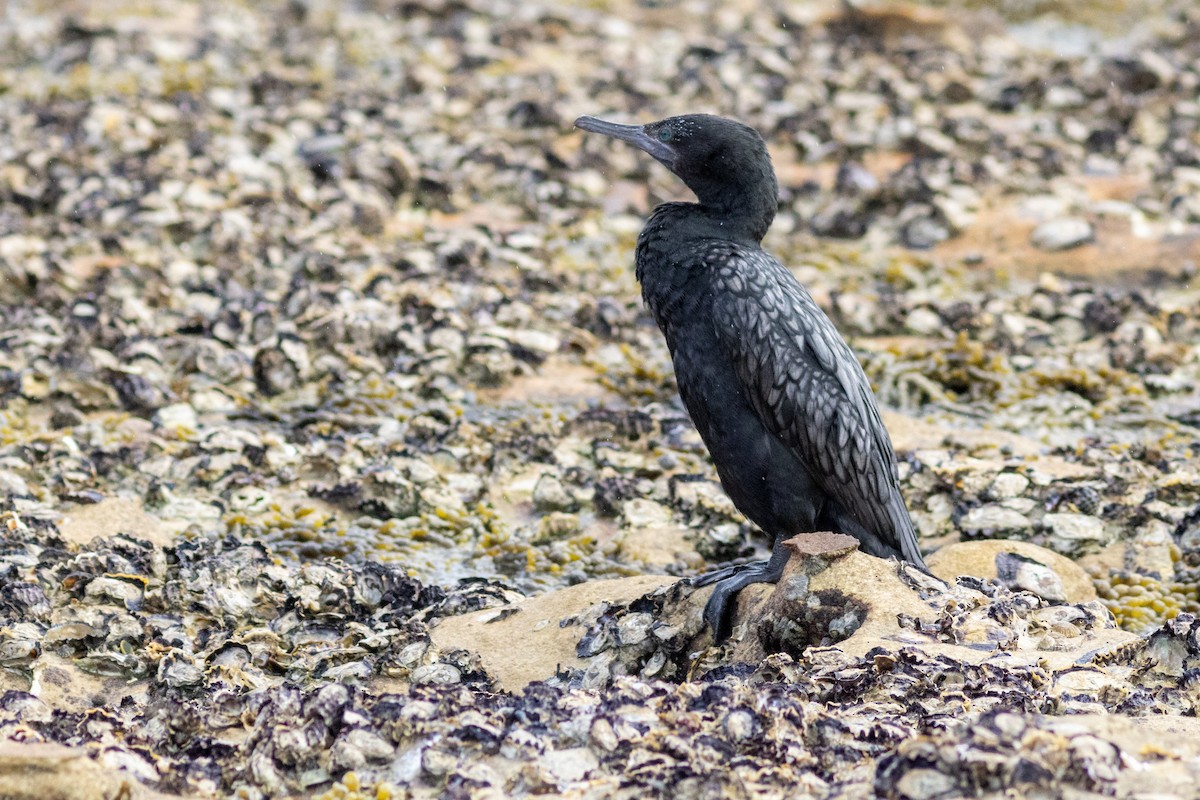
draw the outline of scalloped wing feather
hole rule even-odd
[[[748,251],[728,243],[719,243],[708,257],[715,274],[713,320],[718,336],[763,423],[807,465],[824,490],[869,531],[913,562],[922,564],[912,523],[899,491],[893,449],[878,412],[870,385],[854,354],[806,290],[782,264],[762,251]]]

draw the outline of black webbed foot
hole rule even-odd
[[[712,631],[715,644],[721,644],[732,632],[732,612],[737,594],[745,587],[754,583],[773,583],[779,581],[790,553],[782,544],[783,538],[777,538],[770,560],[727,567],[698,577],[692,581],[695,586],[716,585],[706,605],[703,616]]]

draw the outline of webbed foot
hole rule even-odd
[[[778,537],[775,542],[771,558],[767,561],[756,562],[723,568],[695,578],[692,582],[695,586],[716,585],[706,605],[703,616],[712,631],[715,643],[719,644],[726,640],[732,631],[732,614],[737,594],[745,587],[754,583],[773,583],[779,581],[791,552],[782,545],[783,537]]]

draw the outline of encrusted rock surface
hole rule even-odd
[[[902,5],[694,0],[570,5],[489,0],[224,3],[104,1],[6,4],[0,31],[0,794],[391,797],[946,796],[999,794],[1185,794],[1196,782],[1200,588],[1200,289],[1200,16],[1190,0]],[[636,292],[630,249],[651,205],[686,194],[657,164],[570,130],[580,112],[643,120],[699,109],[738,116],[764,132],[780,175],[781,212],[767,240],[851,340],[877,389],[900,459],[900,480],[928,552],[947,545],[943,576],[986,572],[942,586],[854,552],[808,564],[784,584],[746,592],[739,641],[710,648],[698,617],[704,595],[674,580],[762,549],[724,493],[676,397],[668,355]],[[439,639],[480,612],[502,626],[459,647]],[[1077,569],[1057,566],[1045,548],[1087,570],[1100,601],[1089,602]],[[495,641],[525,673],[514,678],[490,658]],[[540,655],[524,633],[554,642]]]

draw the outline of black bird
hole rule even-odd
[[[852,350],[795,276],[759,245],[777,211],[777,182],[764,141],[754,129],[735,121],[711,115],[685,115],[643,125],[622,125],[583,115],[575,127],[623,140],[648,153],[678,176],[697,195],[698,203],[669,202],[656,207],[638,239],[635,271],[646,303],[664,335],[673,359],[679,392],[715,464],[721,483],[738,509],[774,540],[770,560],[726,568],[696,578],[697,585],[717,584],[704,613],[718,643],[730,634],[731,602],[746,584],[778,581],[789,554],[781,543],[795,534],[828,530],[855,536],[866,553],[885,558],[895,556],[925,569],[912,522],[898,487],[895,455],[868,381]]]

